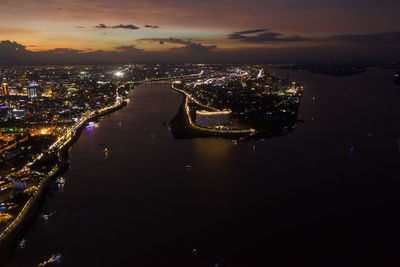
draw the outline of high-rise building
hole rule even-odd
[[[6,83],[2,83],[1,86],[2,91],[2,95],[5,96],[9,95],[9,85]]]
[[[31,83],[27,88],[27,92],[28,98],[32,100],[32,99],[36,99],[37,97],[37,91],[38,85],[34,83]]]

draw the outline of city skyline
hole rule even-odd
[[[12,1],[7,0],[0,3],[0,59],[3,64],[40,64],[69,63],[74,64],[140,62],[174,63],[185,62],[224,63],[228,62],[255,63],[338,60],[336,61],[361,60],[397,60],[400,56],[397,48],[400,44],[400,27],[396,12],[400,6],[398,1],[389,0],[381,1],[372,0],[332,1],[326,0],[315,3],[307,0],[285,1],[287,0],[265,1],[252,0],[245,3],[241,1],[182,1],[176,0],[166,3],[156,0],[143,2],[90,0],[85,2],[60,0],[54,1],[24,0]]]

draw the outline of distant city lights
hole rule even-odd
[[[115,76],[120,77],[124,76],[124,73],[122,71],[118,71],[114,73]]]

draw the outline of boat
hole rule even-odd
[[[55,263],[53,262],[59,263],[61,259],[61,254],[58,254],[54,255],[53,253],[49,259],[45,261],[38,264],[38,267],[41,267],[51,263]]]
[[[216,260],[213,262],[213,266],[216,267],[224,267],[225,265],[223,261],[221,260]]]
[[[26,241],[27,240],[23,239],[18,243],[18,245],[20,248],[24,248],[26,245]]]
[[[57,183],[60,184],[65,184],[65,178],[61,177],[60,176],[57,180]]]
[[[185,166],[186,170],[190,171],[191,169],[192,171],[192,166],[191,165],[187,165]]]
[[[198,254],[199,256],[199,252],[198,249],[194,248],[192,251],[193,255],[197,256]]]
[[[57,215],[58,212],[57,211],[53,211],[49,213],[44,213],[43,212],[42,217],[46,222],[49,218],[50,220],[50,217]]]

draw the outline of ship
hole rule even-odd
[[[61,177],[60,176],[57,180],[57,183],[60,184],[65,184],[65,178]]]

